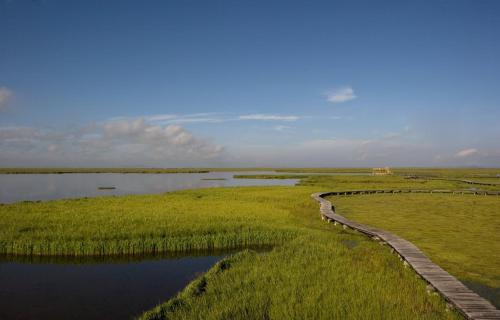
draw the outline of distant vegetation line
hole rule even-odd
[[[31,168],[25,167],[14,167],[10,168],[0,168],[0,174],[28,174],[32,173],[39,174],[45,173],[50,174],[77,173],[197,173],[220,172],[239,171],[243,172],[248,171],[265,171],[288,172],[315,173],[371,173],[371,168],[287,168],[265,167],[238,167],[216,168],[155,168],[111,167],[96,167],[92,168],[78,167],[35,167]]]
[[[288,174],[254,174],[246,175],[248,174],[244,174],[242,175],[233,175],[233,178],[238,179],[303,179],[308,177],[308,175]]]
[[[42,167],[38,168],[20,167],[0,168],[0,174],[42,174],[85,173],[199,173],[239,171],[243,172],[254,171],[272,171],[282,173],[340,173],[347,174],[372,173],[372,168],[368,167],[344,168],[346,167],[337,168],[333,167],[299,168],[267,167],[239,167],[213,168],[209,167],[193,168],[156,168],[124,167],[96,167],[92,168],[80,167]],[[439,168],[407,167],[395,167],[391,169],[395,175],[411,175],[421,177],[452,177],[487,179],[500,180],[500,168]]]
[[[79,173],[142,173],[146,174],[163,173],[207,173],[211,171],[206,169],[186,168],[114,168],[0,168],[0,174],[56,174]]]

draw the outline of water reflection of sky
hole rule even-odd
[[[0,174],[0,203],[9,203],[27,200],[48,200],[69,198],[92,197],[107,195],[144,194],[160,193],[177,190],[212,187],[237,186],[293,185],[297,183],[297,179],[233,179],[234,174],[265,174],[274,172],[208,172],[210,173],[146,174],[89,173],[81,174]],[[107,190],[99,190],[98,187],[114,187],[117,189]],[[205,180],[204,179],[222,178],[226,180]]]

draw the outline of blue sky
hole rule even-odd
[[[0,166],[380,166],[500,166],[500,1],[271,1],[12,1],[0,1]]]

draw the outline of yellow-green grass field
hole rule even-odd
[[[398,235],[414,243],[428,255],[435,262],[460,279],[478,282],[500,289],[500,196],[459,195],[447,194],[377,194],[365,195],[328,197],[336,206],[336,212],[354,221],[377,227]]]
[[[284,244],[265,254],[258,254],[246,251],[229,258],[192,283],[176,297],[144,314],[142,319],[368,319],[461,319],[455,312],[446,311],[445,305],[439,296],[426,294],[426,284],[411,271],[405,268],[387,249],[359,235],[353,235],[339,231],[329,231],[319,226],[318,230],[308,232]]]
[[[24,202],[0,206],[0,252],[9,254],[78,255],[127,254],[172,251],[184,251],[253,246],[281,243],[296,236],[298,229],[293,223],[288,203],[289,195],[296,194],[296,199],[292,205],[300,205],[309,191],[302,188],[291,188],[286,192],[279,188],[231,188],[225,189],[211,188],[190,191],[169,193],[160,195],[139,195],[116,197],[106,197],[40,202]]]

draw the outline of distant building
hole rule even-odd
[[[372,174],[375,175],[391,175],[392,173],[392,172],[389,167],[385,167],[383,168],[373,168],[372,170]]]

